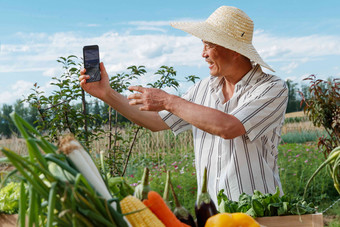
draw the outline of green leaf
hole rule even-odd
[[[258,201],[259,200],[253,199],[251,203],[251,207],[254,211],[256,215],[256,217],[263,217],[264,215],[265,210],[264,206]]]

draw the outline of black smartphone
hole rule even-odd
[[[84,46],[83,49],[83,53],[84,67],[86,70],[86,74],[90,76],[91,77],[85,81],[89,82],[93,82],[101,80],[100,68],[99,49],[98,45],[92,45],[88,46]]]

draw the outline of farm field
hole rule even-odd
[[[175,138],[171,132],[163,132],[153,133],[147,130],[141,130],[139,137],[135,145],[126,171],[125,176],[130,185],[134,187],[140,182],[144,167],[149,167],[150,171],[150,185],[152,189],[162,194],[164,190],[166,175],[166,171],[170,170],[172,174],[172,181],[178,196],[182,205],[188,208],[193,214],[194,202],[197,196],[196,191],[196,180],[193,149],[192,144],[192,138],[190,133],[185,133],[181,134]],[[304,188],[307,181],[314,171],[324,160],[323,152],[317,148],[317,135],[323,131],[314,127],[309,121],[305,119],[303,112],[286,114],[286,119],[295,119],[285,123],[282,133],[283,141],[279,147],[279,155],[278,164],[284,193],[294,197],[302,197]],[[332,180],[326,171],[322,171],[313,181],[308,190],[308,202],[313,202],[320,212],[324,213],[324,218],[325,226],[340,226],[340,202],[335,203],[331,208],[329,208],[339,197],[332,184]],[[7,147],[22,155],[26,154],[26,147],[23,139],[14,138],[6,140],[0,140],[0,147]],[[99,161],[99,150],[105,150],[105,141],[97,141],[92,147],[91,154],[95,160]],[[298,142],[290,141],[293,139],[287,137],[290,133],[294,133],[293,137]],[[298,137],[302,137],[308,134],[312,136],[307,137],[301,142]],[[3,165],[1,170],[7,170],[8,166]]]

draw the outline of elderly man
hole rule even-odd
[[[137,92],[126,98],[119,94],[110,87],[108,77],[103,64],[101,63],[102,80],[94,83],[86,83],[87,76],[83,70],[79,79],[84,90],[107,103],[130,120],[153,131],[170,129],[176,134],[192,128],[194,142],[196,167],[197,171],[198,193],[200,193],[204,168],[207,167],[209,180],[208,185],[208,190],[214,202],[217,203],[217,194],[222,188],[230,200],[238,200],[240,193],[252,194],[255,189],[265,193],[274,193],[277,186],[282,190],[277,167],[278,146],[287,103],[287,89],[284,82],[278,77],[262,72],[261,66],[273,71],[261,58],[252,44],[253,30],[253,22],[242,10],[229,6],[221,6],[205,22],[180,22],[170,24],[174,27],[189,33],[201,39],[203,43],[203,49],[202,56],[208,64],[211,76],[204,79],[197,83],[182,97],[166,93],[160,89],[131,86],[129,89]]]

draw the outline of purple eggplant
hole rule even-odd
[[[204,227],[205,224],[208,218],[218,213],[218,212],[215,205],[210,196],[207,190],[207,169],[205,166],[204,172],[202,188],[201,193],[198,198],[195,204],[195,212],[197,220],[197,226],[200,227]]]
[[[167,174],[168,178],[168,183],[171,189],[174,201],[176,206],[173,212],[175,215],[181,222],[186,224],[192,227],[196,227],[196,224],[192,216],[188,210],[179,203],[177,196],[175,192],[172,184],[170,180],[170,174],[169,170]]]

